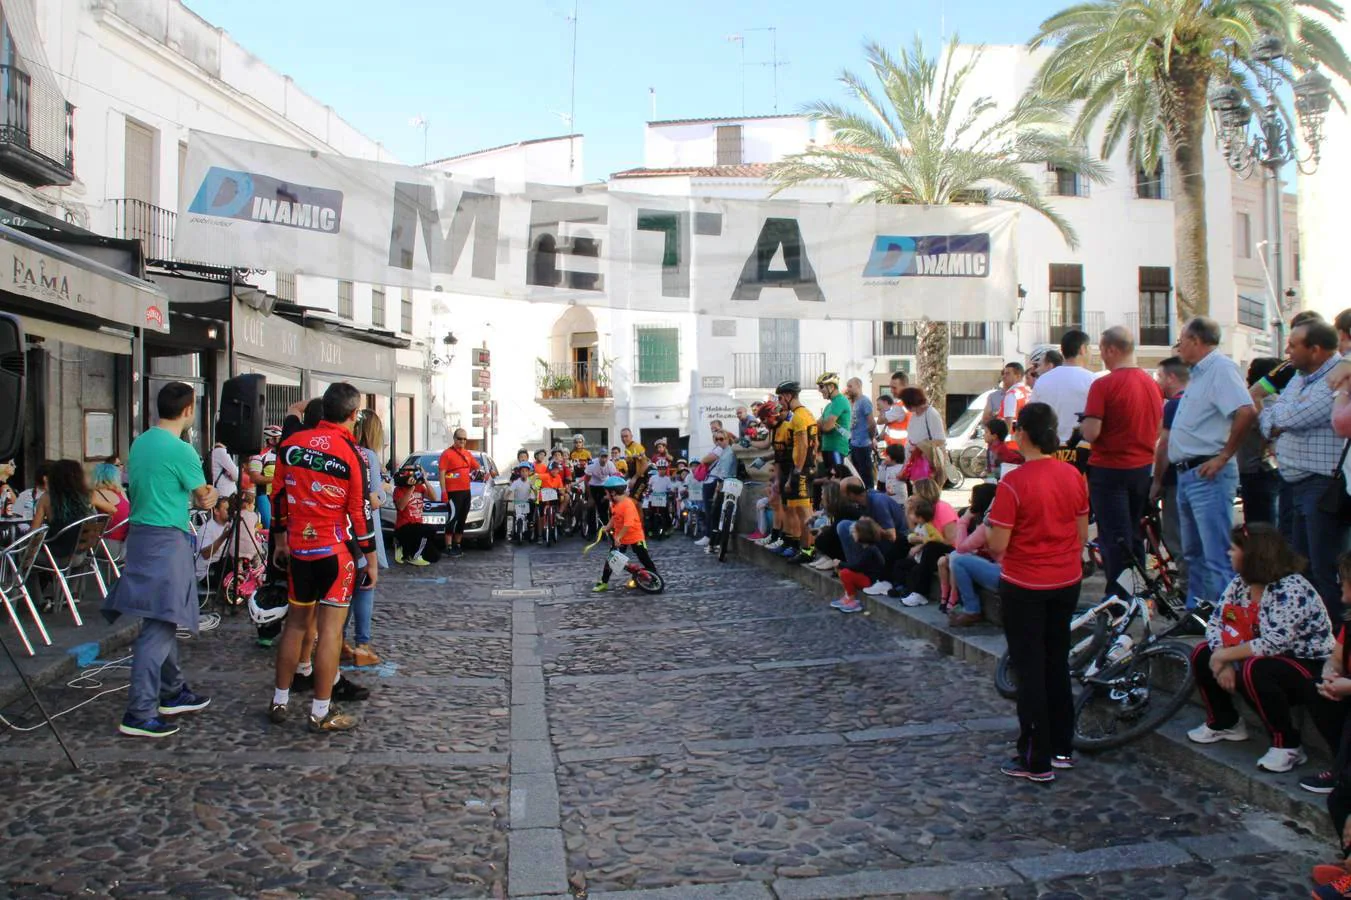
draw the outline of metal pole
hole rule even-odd
[[[1268,105],[1264,113],[1262,124],[1267,144],[1267,153],[1262,163],[1267,172],[1267,201],[1269,208],[1267,219],[1267,239],[1272,257],[1272,266],[1274,301],[1276,312],[1274,354],[1280,355],[1284,353],[1285,335],[1284,310],[1282,304],[1285,287],[1282,246],[1282,217],[1281,172],[1284,162],[1280,151],[1283,124],[1273,102]]]
[[[570,103],[568,123],[569,133],[569,177],[574,178],[575,162],[575,137],[576,129],[575,118],[576,76],[578,29],[578,14],[579,0],[574,0],[574,8],[572,18],[573,27],[570,84]]]

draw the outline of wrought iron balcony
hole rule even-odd
[[[1171,322],[1146,319],[1142,320],[1138,313],[1127,314],[1126,321],[1127,327],[1135,337],[1137,346],[1144,347],[1171,347],[1173,343]]]
[[[1034,339],[1036,343],[1058,344],[1067,331],[1076,329],[1081,330],[1088,334],[1091,340],[1095,345],[1105,327],[1104,322],[1105,314],[1100,311],[1081,311],[1069,317],[1058,310],[1051,311],[1040,311],[1035,314],[1036,335]]]
[[[611,400],[612,394],[608,373],[602,372],[598,363],[586,362],[562,362],[545,364],[537,362],[536,369],[537,399],[545,401],[560,400]]]
[[[1009,324],[1001,321],[949,321],[949,356],[1002,356],[1005,333]],[[874,356],[915,356],[917,348],[917,322],[879,322],[874,324]]]
[[[0,96],[4,97],[0,109],[0,171],[32,186],[68,186],[74,179],[74,108],[59,93],[41,84],[35,86],[29,74],[14,66],[0,64]]]
[[[174,212],[137,199],[126,198],[112,200],[114,219],[113,225],[114,237],[141,241],[146,260],[170,261],[175,259],[173,252],[173,241],[176,217]]]
[[[815,381],[826,369],[826,353],[733,353],[734,368],[733,389],[761,388],[770,391],[784,381],[797,381],[805,387],[811,387]]]

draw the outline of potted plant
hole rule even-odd
[[[552,399],[556,394],[553,387],[549,364],[543,358],[537,358],[536,363],[537,368],[536,373],[537,389],[541,398],[546,399]]]
[[[573,378],[566,374],[561,374],[553,377],[551,383],[557,398],[567,398],[571,397],[575,382]]]
[[[597,370],[595,396],[599,398],[610,397],[613,357],[601,357]]]

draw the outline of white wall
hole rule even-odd
[[[742,163],[772,162],[790,153],[801,151],[817,131],[817,125],[802,117],[791,116],[742,119],[704,120],[694,122],[650,123],[645,131],[644,166],[651,168],[703,167],[716,165],[716,126],[741,124],[743,128]]]

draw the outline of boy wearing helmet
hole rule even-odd
[[[671,530],[671,503],[674,484],[670,477],[670,463],[668,457],[658,455],[653,464],[654,468],[648,482],[649,513],[654,538],[661,539],[667,537]],[[664,443],[657,446],[664,448]]]
[[[627,496],[627,481],[618,475],[606,479],[603,486],[610,504],[610,519],[601,532],[610,534],[614,545],[623,552],[635,554],[645,568],[655,573],[657,570],[648,552],[639,509],[631,497]],[[601,579],[591,590],[597,594],[607,591],[612,571],[607,558]]]
[[[575,464],[581,464],[583,467],[591,462],[592,456],[585,444],[585,437],[579,433],[572,436],[573,447],[568,456],[569,460]]]
[[[257,487],[256,507],[264,528],[270,528],[271,520],[271,506],[272,484],[276,463],[276,448],[282,434],[282,427],[268,424],[263,430],[265,445],[263,450],[249,459],[247,469],[250,478]]]

